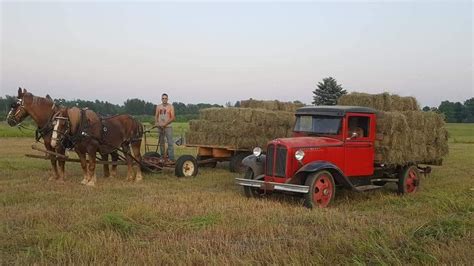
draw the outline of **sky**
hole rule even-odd
[[[423,106],[437,106],[444,100],[463,101],[474,96],[473,58],[473,5],[471,1],[429,2],[271,2],[110,2],[1,2],[0,96],[15,95],[18,87],[24,87],[36,95],[50,94],[53,98],[99,100],[122,104],[126,99],[137,98],[159,104],[162,92],[168,93],[171,102],[223,104],[249,98],[258,99],[290,101],[298,100],[310,105],[317,83],[326,77],[332,76],[349,92],[355,91],[373,93],[389,92],[405,96],[415,96]]]

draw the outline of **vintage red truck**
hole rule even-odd
[[[390,165],[379,163],[375,160],[375,151],[377,112],[373,109],[365,107],[349,106],[313,106],[300,108],[296,112],[296,121],[292,138],[281,138],[270,141],[266,148],[266,155],[259,146],[255,148],[252,155],[245,158],[242,163],[248,168],[243,178],[236,178],[236,184],[243,186],[245,195],[249,197],[255,197],[275,191],[289,192],[304,195],[304,206],[311,208],[316,207],[326,207],[332,202],[335,196],[336,188],[347,188],[357,191],[362,191],[379,188],[388,182],[398,183],[398,192],[402,194],[416,192],[420,184],[420,175],[432,171],[428,166],[423,167],[416,162],[409,162],[402,165]]]

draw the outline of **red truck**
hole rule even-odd
[[[256,147],[251,155],[244,159],[243,163],[247,168],[244,178],[236,178],[236,183],[244,187],[244,192],[247,197],[258,197],[274,191],[282,191],[304,195],[304,205],[309,208],[328,206],[334,200],[336,188],[347,188],[357,191],[362,191],[379,188],[388,182],[398,183],[398,192],[402,194],[416,192],[420,184],[420,174],[431,172],[431,167],[421,167],[415,162],[399,165],[389,165],[378,163],[375,159],[375,148],[377,115],[375,110],[367,107],[345,106],[313,106],[300,108],[296,112],[296,121],[292,138],[281,138],[270,141],[267,145],[265,155],[260,147]]]

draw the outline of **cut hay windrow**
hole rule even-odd
[[[272,111],[263,109],[237,108],[232,107],[230,108],[211,108],[200,110],[200,120],[191,120],[189,123],[190,129],[186,136],[186,143],[197,145],[211,145],[244,149],[251,149],[257,146],[265,148],[268,141],[276,138],[287,137],[291,136],[293,126],[295,119],[294,113],[282,111]]]

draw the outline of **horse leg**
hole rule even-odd
[[[95,174],[95,163],[96,165],[95,159],[96,161],[95,156],[97,152],[97,148],[96,150],[93,146],[87,150],[89,161],[88,169],[89,171],[89,182],[85,185],[94,187],[97,180],[97,178]]]
[[[134,156],[137,161],[141,162],[142,160],[140,151],[141,145],[141,140],[131,144]],[[136,177],[135,181],[142,181],[143,179],[140,165],[135,162],[134,163],[134,167],[136,170]]]
[[[51,174],[48,180],[50,181],[58,179],[59,175],[57,167],[57,159],[55,157],[51,157],[50,162],[51,160],[52,171],[51,169]]]
[[[110,177],[109,166],[108,164],[104,163],[103,168],[103,176],[106,177]],[[107,154],[101,154],[101,157],[102,161],[107,162],[108,162],[108,159],[109,155]]]
[[[58,169],[59,173],[59,177],[58,181],[63,182],[65,181],[65,161],[63,160],[57,160]],[[65,154],[65,149],[63,148],[58,148],[57,147],[56,152],[61,154]]]
[[[77,150],[76,151],[80,159],[81,167],[83,171],[83,179],[80,183],[85,185],[88,181],[89,177],[88,176],[88,171],[87,164],[86,153],[81,152]]]
[[[88,186],[95,186],[96,180],[95,168],[96,164],[96,149],[94,148],[92,148],[88,150],[88,156],[89,162],[88,166],[89,174],[89,179],[87,183],[85,184]]]
[[[128,170],[127,173],[127,181],[132,181],[134,180],[133,173],[132,164],[133,162],[130,153],[130,148],[129,144],[123,144],[122,147],[123,152],[124,152],[127,163]]]
[[[118,153],[119,152],[115,151],[111,153],[112,161],[112,162],[116,163],[118,161],[119,157]],[[116,176],[117,178],[117,166],[118,165],[114,164],[112,166],[111,176],[115,178]]]
[[[48,180],[50,181],[55,180],[59,178],[59,175],[57,167],[57,161],[56,157],[51,155],[50,158],[50,160],[52,168],[51,174]],[[45,146],[48,151],[56,151],[47,143],[45,143]]]

